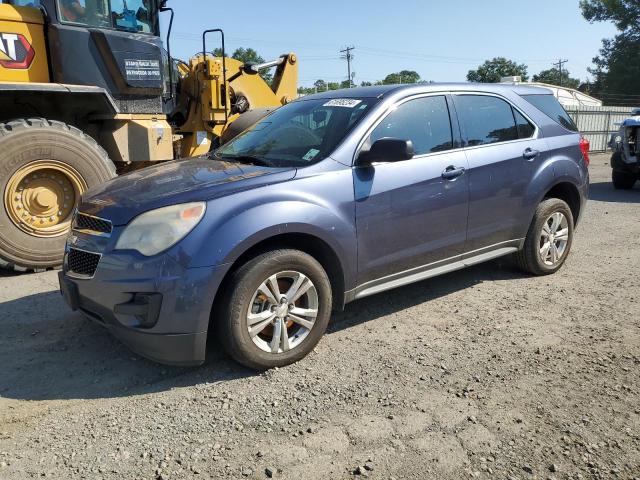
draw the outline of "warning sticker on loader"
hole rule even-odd
[[[125,59],[125,68],[127,80],[161,80],[160,60],[129,59]]]
[[[197,131],[196,134],[196,139],[197,145],[206,145],[208,142],[208,136],[206,131]]]

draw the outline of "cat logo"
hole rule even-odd
[[[30,43],[22,34],[8,33],[4,33],[0,32],[0,66],[9,69],[28,69],[30,66],[35,56],[35,51]]]

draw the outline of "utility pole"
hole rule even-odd
[[[356,48],[352,45],[351,47],[347,47],[339,52],[345,54],[340,58],[346,59],[347,61],[348,74],[349,88],[353,87],[352,86],[351,66],[351,62],[354,58],[352,53],[350,52]]]
[[[568,60],[566,60],[558,59],[558,62],[552,64],[558,68],[559,74],[559,86],[562,86],[562,74],[563,70],[562,66],[563,64],[568,62]]]

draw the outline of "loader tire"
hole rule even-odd
[[[115,167],[104,150],[92,138],[76,128],[61,122],[39,118],[32,118],[0,123],[0,182],[3,206],[0,210],[0,257],[4,264],[19,270],[38,270],[59,266],[62,262],[66,237],[71,225],[72,212],[79,203],[81,195],[88,189],[103,183],[116,175]]]
[[[632,189],[637,179],[635,174],[627,172],[616,170],[612,170],[612,182],[615,189],[622,190],[628,190]]]

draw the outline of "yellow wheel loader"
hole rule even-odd
[[[170,52],[170,35],[174,13],[164,0],[0,0],[0,193],[3,203],[0,213],[0,263],[28,269],[40,269],[60,265],[73,211],[83,192],[121,173],[155,162],[204,154],[217,145],[233,137],[273,109],[295,98],[297,85],[297,59],[290,53],[262,65],[246,64],[224,56],[224,33],[219,29],[203,31],[201,52],[186,62],[173,59]],[[207,54],[207,40],[214,34],[221,38],[222,57]],[[160,35],[159,20],[162,11],[170,15],[165,49]],[[272,82],[269,86],[259,74],[262,69],[276,67]]]

